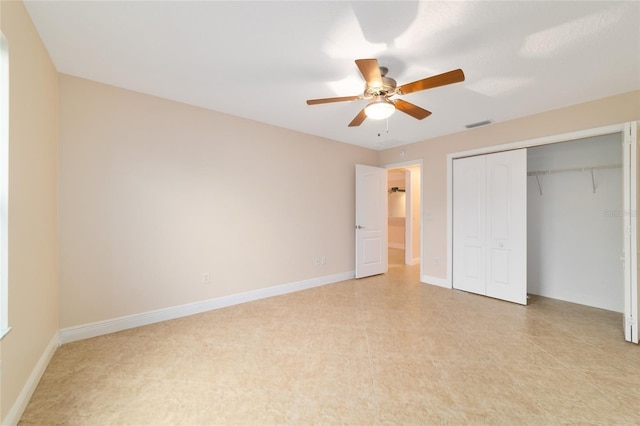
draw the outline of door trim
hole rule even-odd
[[[624,273],[624,293],[625,297],[623,311],[625,340],[635,343],[639,343],[638,322],[638,299],[637,276],[637,187],[637,123],[627,123],[624,130],[623,139],[624,160],[629,162],[628,167],[624,167],[623,219],[623,242],[624,246],[623,255],[625,268]]]

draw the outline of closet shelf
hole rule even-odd
[[[527,176],[535,176],[539,189],[540,195],[543,195],[542,189],[540,181],[539,176],[541,176],[559,173],[576,172],[590,172],[593,190],[593,193],[596,193],[596,188],[594,172],[596,170],[600,170],[622,168],[622,164],[609,164],[605,165],[586,167],[570,168],[550,170],[540,171],[532,171],[527,173]]]

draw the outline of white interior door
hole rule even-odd
[[[356,248],[355,277],[360,278],[387,272],[388,265],[387,244],[387,173],[386,169],[358,164],[356,168],[356,193],[355,244]]]
[[[639,297],[637,285],[637,220],[636,216],[637,208],[636,186],[637,178],[637,123],[630,123],[625,126],[623,142],[623,208],[624,212],[623,227],[623,257],[624,279],[624,302],[623,323],[625,340],[635,343],[639,343],[638,320],[638,311]]]
[[[526,149],[521,149],[453,160],[453,288],[526,305],[526,264]]]

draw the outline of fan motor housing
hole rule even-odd
[[[397,88],[397,84],[395,80],[384,75],[382,75],[382,87],[374,86],[369,86],[368,84],[365,86],[364,95],[365,98],[370,98],[377,95],[390,96],[396,93]]]

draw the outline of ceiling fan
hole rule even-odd
[[[426,118],[431,112],[409,102],[400,99],[392,98],[396,95],[401,95],[464,81],[465,77],[461,68],[399,86],[394,79],[386,76],[388,69],[384,67],[379,67],[377,59],[359,59],[355,61],[366,82],[364,92],[360,95],[307,100],[307,104],[310,105],[366,99],[370,101],[349,124],[349,127],[359,126],[367,117],[373,119],[383,119],[389,117],[397,109],[419,120]]]

